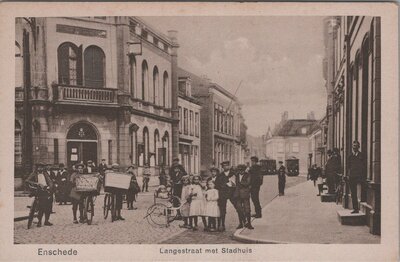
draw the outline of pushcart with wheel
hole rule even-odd
[[[97,196],[99,195],[101,186],[99,174],[84,174],[77,177],[76,182],[76,191],[80,193],[83,200],[83,217],[87,219],[87,225],[91,225],[93,220],[94,214],[94,203]]]

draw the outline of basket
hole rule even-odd
[[[109,172],[105,174],[105,182],[104,186],[108,188],[112,188],[123,189],[127,190],[130,186],[130,183],[132,175],[124,173]]]
[[[76,191],[79,192],[91,192],[95,191],[100,192],[100,180],[98,176],[92,175],[81,175],[76,177]]]

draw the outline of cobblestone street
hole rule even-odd
[[[117,221],[112,223],[110,217],[104,220],[102,213],[104,195],[98,196],[95,202],[95,214],[92,225],[72,223],[72,206],[54,204],[53,209],[56,213],[51,215],[50,221],[55,225],[50,227],[44,226],[37,228],[34,223],[32,228],[27,231],[27,221],[25,220],[14,223],[14,242],[17,244],[28,244],[32,243],[39,244],[121,244],[182,243],[205,243],[209,244],[224,243],[238,243],[230,238],[237,225],[237,214],[229,203],[226,225],[227,225],[227,231],[223,233],[206,233],[202,231],[201,222],[199,224],[201,229],[196,232],[179,228],[180,221],[176,221],[172,222],[169,228],[165,228],[155,227],[151,225],[144,219],[147,209],[153,202],[153,195],[150,193],[140,193],[137,202],[133,205],[139,209],[135,210],[126,210],[126,203],[122,212],[125,221]],[[272,200],[277,194],[277,180],[275,176],[269,176],[265,178],[260,197],[263,206]],[[15,200],[15,210],[20,213],[24,212],[28,213],[26,206],[30,204],[32,199],[25,197],[17,197]],[[306,179],[303,177],[288,178],[287,187],[300,183]],[[151,192],[155,188],[149,188]]]

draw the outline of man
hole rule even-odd
[[[97,171],[97,170],[95,166],[95,165],[92,160],[88,160],[87,163],[87,165],[85,169],[84,168],[84,173],[86,174],[90,174],[98,172]]]
[[[49,175],[45,170],[45,164],[41,163],[36,163],[36,170],[29,175],[26,181],[34,182],[44,187],[48,191],[41,191],[39,194],[38,218],[37,227],[41,227],[42,219],[44,213],[45,219],[44,226],[52,226],[53,224],[49,222],[49,220],[52,208],[53,196],[54,184]]]
[[[179,164],[179,158],[174,158],[173,161],[171,168],[170,166],[169,174],[172,181],[173,187],[173,195],[178,197],[179,198],[181,197],[182,189],[183,186],[182,181],[182,177],[186,175],[188,175],[187,174],[183,166]],[[176,206],[180,204],[176,202],[176,201],[173,203],[175,207]]]
[[[142,188],[142,192],[148,192],[148,188],[151,175],[150,167],[149,166],[145,166],[143,172],[143,179]]]
[[[68,173],[63,163],[60,163],[59,165],[59,169],[57,173],[58,194],[60,196],[58,197],[59,203],[60,205],[65,204],[67,204],[69,198],[68,194],[70,190],[68,189],[70,189],[68,181]]]
[[[236,209],[236,203],[233,194],[235,190],[236,186],[236,179],[235,174],[230,165],[230,161],[225,161],[221,163],[223,170],[216,178],[215,181],[215,188],[219,191],[219,195],[218,204],[220,211],[220,226],[217,230],[221,232],[225,231],[225,224],[226,210],[227,200],[229,200]]]
[[[219,172],[218,168],[214,167],[211,167],[210,169],[211,177],[210,175],[207,179],[207,184],[209,181],[213,181],[215,185],[215,182],[219,173]]]
[[[80,163],[79,163],[75,165],[75,171],[71,174],[70,179],[71,187],[72,187],[70,195],[71,197],[73,216],[73,223],[76,224],[81,223],[85,223],[87,218],[83,216],[83,204],[84,206],[83,200],[83,196],[79,193],[76,190],[76,178],[84,173],[84,164]],[[79,221],[78,223],[77,216],[77,210],[79,206],[79,210],[80,216]]]
[[[338,148],[334,148],[333,151],[333,157],[335,161],[335,164],[337,168],[336,175],[334,180],[335,186],[335,191],[342,178],[341,177],[342,173],[342,168],[341,157],[340,152]]]
[[[278,184],[279,196],[283,196],[284,194],[286,179],[286,169],[284,165],[283,167],[283,161],[279,161],[278,176]]]
[[[340,173],[340,167],[336,157],[334,157],[332,151],[330,150],[328,150],[327,155],[328,155],[328,159],[325,166],[325,171],[328,188],[328,193],[330,194],[334,194],[335,192],[336,187],[335,186],[336,176],[337,178],[338,173]]]
[[[351,193],[352,203],[353,207],[353,211],[350,213],[359,213],[359,209],[357,193],[357,184],[361,182],[365,175],[364,164],[366,160],[363,154],[359,151],[360,145],[358,141],[354,141],[352,145],[353,154],[348,157],[347,165],[348,175],[348,180]]]
[[[251,179],[251,199],[254,205],[255,209],[255,214],[252,215],[252,217],[259,218],[263,217],[262,216],[262,211],[260,203],[259,196],[260,188],[263,183],[263,176],[261,172],[261,167],[258,163],[259,159],[255,156],[254,156],[250,158],[251,161],[251,165],[248,172],[249,172]]]
[[[108,168],[106,162],[106,160],[104,159],[102,159],[100,164],[99,165],[98,170],[101,175],[104,176],[105,172]]]
[[[239,218],[239,224],[237,229],[243,228],[243,225],[249,229],[255,229],[251,224],[250,198],[251,176],[250,174],[246,172],[247,166],[245,165],[237,165],[236,184],[236,190],[235,192],[236,206]]]

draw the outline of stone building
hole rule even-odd
[[[309,137],[315,129],[315,125],[319,123],[314,119],[288,119],[288,113],[284,112],[280,123],[275,128],[272,133],[272,137],[269,137],[266,142],[266,152],[267,158],[285,162],[285,160],[295,158],[299,160],[299,174],[307,174],[309,166],[309,162],[310,144]]]
[[[200,77],[181,69],[179,71],[179,77],[191,77],[192,95],[200,102],[201,108],[200,120],[201,124],[200,138],[201,142],[201,159],[200,170],[202,174],[208,173],[208,169],[213,165],[219,168],[222,161],[229,160],[234,165],[243,164],[245,160],[246,144],[246,137],[247,127],[244,122],[244,119],[241,113],[241,105],[236,97],[220,86],[212,82],[208,79],[204,77]]]
[[[179,96],[178,100],[179,116],[179,158],[186,171],[191,174],[200,174],[200,158],[201,154],[200,143],[200,135],[201,131],[200,124],[200,115],[201,107],[199,103],[192,95],[192,82],[190,77],[179,77]]]
[[[155,175],[161,165],[169,165],[173,156],[178,157],[178,107],[177,50],[179,46],[176,37],[176,32],[172,31],[166,36],[158,32],[136,17],[55,17],[53,18],[17,18],[15,30],[16,65],[15,110],[15,161],[16,173],[29,171],[34,163],[41,161],[52,164],[64,163],[69,167],[78,162],[91,160],[98,164],[104,157],[109,164],[116,163],[123,167],[133,164],[139,166],[139,174],[143,166],[150,165]]]
[[[347,169],[347,157],[352,154],[352,142],[356,140],[361,144],[361,151],[366,157],[364,182],[359,185],[359,194],[358,199],[366,216],[366,223],[370,228],[371,233],[380,235],[380,221],[381,215],[380,211],[381,153],[380,135],[381,131],[381,46],[381,21],[379,17],[346,16],[348,17],[329,17],[325,19],[325,45],[324,76],[326,80],[326,86],[328,93],[327,115],[328,129],[328,149],[338,148],[341,152],[345,173]],[[343,204],[346,207],[351,208],[351,196],[347,195]]]

